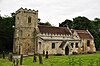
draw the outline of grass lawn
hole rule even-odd
[[[46,60],[44,56],[43,59],[43,64],[39,64],[38,59],[38,55],[37,58],[37,62],[33,62],[33,57],[32,56],[28,57],[24,57],[23,62],[23,66],[71,66],[69,65],[73,64],[73,66],[98,66],[96,65],[98,61],[99,65],[100,63],[100,51],[95,54],[87,54],[79,55],[65,56],[49,56],[48,60],[47,58]],[[8,60],[7,58],[5,59],[0,58],[0,66],[12,66],[13,63],[9,61]],[[91,65],[92,64],[94,65]]]

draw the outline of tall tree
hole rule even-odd
[[[100,18],[95,18],[93,22],[94,22],[95,28],[98,29],[96,30],[100,32]]]
[[[46,23],[40,22],[37,24],[47,26],[53,26],[48,22],[44,22]]]
[[[0,51],[5,50],[12,50],[13,42],[13,33],[14,29],[11,27],[14,25],[15,21],[15,16],[10,17],[6,16],[8,17],[0,17],[0,48],[1,46]]]
[[[68,26],[69,28],[73,28],[73,21],[72,21],[68,19],[67,18],[64,22],[60,23],[59,22],[59,27],[64,27]]]
[[[77,29],[92,29],[93,28],[93,24],[92,23],[88,18],[79,16],[74,18],[73,17],[74,28]]]
[[[100,50],[100,18],[96,18],[93,20],[92,21],[95,27],[93,28],[95,28],[94,31],[93,33],[92,31],[94,38],[97,50]]]

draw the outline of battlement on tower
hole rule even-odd
[[[38,10],[34,10],[33,8],[33,10],[25,8],[22,8],[22,7],[16,11],[16,15],[17,14],[21,12],[28,13],[38,14]]]

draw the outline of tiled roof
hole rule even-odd
[[[84,30],[75,30],[81,39],[93,39],[92,35],[88,32],[90,31]]]
[[[44,34],[42,33],[55,34],[66,34],[64,35],[68,34],[66,35],[71,35],[71,34],[70,30],[66,27],[57,27],[45,26],[38,26],[41,33]]]

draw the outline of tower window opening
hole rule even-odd
[[[28,23],[31,23],[31,17],[29,15],[28,19]]]

